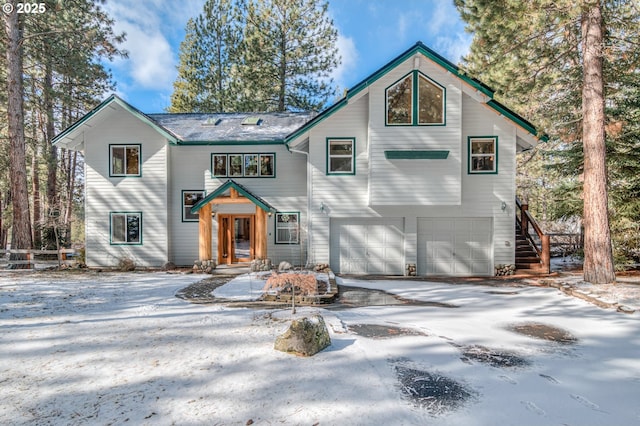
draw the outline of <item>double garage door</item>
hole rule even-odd
[[[492,218],[418,218],[417,229],[417,275],[438,275],[455,276],[492,275]],[[389,218],[359,219],[331,219],[331,244],[330,261],[332,269],[337,272],[347,274],[368,274],[403,275],[405,266],[404,249],[404,218]]]
[[[404,222],[403,218],[363,219],[331,219],[330,258],[331,266],[334,271],[346,274],[367,274],[404,275]]]
[[[417,254],[418,260],[417,269],[418,275],[442,275],[455,276],[492,275],[492,218],[418,218],[418,245]]]

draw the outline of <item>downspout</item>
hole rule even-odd
[[[307,160],[307,213],[306,217],[307,237],[307,265],[310,261],[312,242],[312,230],[311,209],[312,199],[311,194],[313,194],[312,189],[312,170],[309,164],[309,152],[302,151],[290,148],[288,144],[286,144],[287,150],[290,152],[305,155]]]

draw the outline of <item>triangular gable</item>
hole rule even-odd
[[[87,125],[98,117],[102,111],[114,104],[118,105],[149,126],[173,143],[177,143],[180,139],[169,130],[158,124],[145,114],[116,95],[114,93],[75,123],[56,136],[53,140],[53,144],[67,148],[74,149],[68,145],[77,138],[81,134],[83,125]]]
[[[486,85],[478,80],[467,75],[457,66],[426,46],[421,42],[417,42],[414,46],[403,53],[347,91],[344,97],[334,104],[323,111],[303,126],[285,138],[287,145],[307,132],[317,124],[327,118],[347,104],[349,100],[367,88],[397,66],[410,58],[417,53],[420,53],[448,71],[487,99],[486,105],[524,130],[536,139],[544,141],[548,140],[547,136],[539,133],[531,123],[519,115],[493,99],[494,91]]]
[[[239,194],[247,198],[254,204],[259,207],[264,211],[273,213],[277,211],[275,208],[261,198],[250,192],[247,188],[236,182],[230,179],[206,196],[191,208],[191,213],[195,214],[207,204],[223,194],[231,188],[235,189]]]

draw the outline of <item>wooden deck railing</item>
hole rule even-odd
[[[545,234],[535,220],[528,211],[528,204],[521,203],[518,197],[516,197],[516,221],[520,226],[520,233],[527,238],[540,257],[542,270],[546,273],[550,273],[550,236]]]
[[[73,264],[78,260],[68,259],[79,253],[76,249],[45,250],[25,249],[14,249],[4,250],[0,249],[0,269],[13,268],[16,270],[21,270],[35,269],[35,265],[56,266],[60,266],[63,264]],[[18,254],[20,259],[11,259],[11,254]],[[54,257],[51,255],[57,256],[54,260],[46,257]]]

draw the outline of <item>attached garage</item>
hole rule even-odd
[[[492,275],[492,218],[418,218],[418,230],[417,269],[418,275],[448,275],[455,276]]]
[[[331,219],[330,261],[332,269],[336,272],[348,274],[369,274],[404,275],[404,218],[377,218],[373,219],[352,218],[348,219]]]

